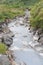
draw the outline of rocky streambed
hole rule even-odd
[[[9,47],[7,48],[9,48],[12,43],[13,43],[13,39],[14,35],[12,31],[10,31],[10,29],[8,27],[8,22],[2,22],[4,23],[0,23],[0,43],[2,43],[3,45],[3,43]],[[7,54],[3,55],[4,54],[0,54],[0,65],[11,65],[10,60],[9,62],[8,55]],[[8,50],[8,49],[7,49],[7,50]]]
[[[7,24],[5,23],[1,24],[0,25],[0,42],[3,42],[7,45],[9,45],[13,43],[13,39],[12,39],[14,35],[12,32],[13,31],[9,31],[11,30],[9,29]]]
[[[25,21],[24,17],[17,17],[17,19],[16,20],[14,19],[8,26],[10,30],[14,33],[15,36],[13,37],[13,43],[10,48],[9,48],[11,51],[13,51],[12,55],[13,54],[13,58],[15,58],[15,61],[18,65],[43,65],[43,53],[39,51],[43,50],[43,45],[42,45],[38,41],[39,36],[37,34],[33,35],[33,32],[30,31],[29,29],[29,24],[28,23],[29,23],[29,21]],[[24,19],[24,22],[23,19]],[[16,57],[16,58],[15,58]]]
[[[5,62],[5,64],[4,63],[2,65],[11,65],[12,64],[12,65],[43,65],[43,44],[42,44],[43,42],[42,41],[43,41],[43,39],[42,39],[42,41],[41,41],[40,44],[38,40],[39,40],[39,36],[37,35],[37,31],[35,31],[35,34],[33,35],[33,32],[30,31],[34,31],[32,29],[30,30],[30,27],[29,27],[30,24],[29,24],[30,21],[28,21],[28,16],[30,16],[30,14],[28,15],[28,11],[27,10],[25,16],[21,16],[21,17],[16,17],[17,18],[12,20],[13,21],[6,26],[4,25],[4,30],[2,25],[2,29],[1,29],[3,31],[3,33],[0,32],[0,42],[3,42],[4,41],[5,44],[9,46],[9,45],[12,45],[9,47],[9,49],[12,53],[10,54],[11,61],[14,62],[12,63],[10,62],[11,64],[8,64],[6,63],[7,61],[6,60],[4,61]],[[40,34],[41,38],[40,39],[43,38],[43,36],[42,36]],[[3,60],[3,58],[2,59],[0,59],[0,63],[1,63],[1,60]],[[13,60],[12,58],[11,55],[13,55]],[[9,52],[8,52],[8,55],[9,55]],[[7,55],[7,58],[9,60]],[[7,32],[5,30],[7,30]],[[0,58],[1,58],[1,55]],[[7,30],[8,29],[8,30]],[[43,34],[42,34],[43,35]],[[41,43],[42,42],[42,43]],[[15,64],[14,64],[15,63]]]

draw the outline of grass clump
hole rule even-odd
[[[7,18],[13,19],[15,16],[22,15],[24,14],[24,10],[19,8],[15,8],[8,6],[4,4],[2,6],[0,3],[0,22],[2,22]]]
[[[5,54],[7,49],[7,46],[5,44],[1,43],[0,44],[0,54]]]

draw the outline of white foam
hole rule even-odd
[[[39,55],[43,56],[43,53],[39,53]]]
[[[24,46],[25,45],[28,45],[27,41],[23,41]]]
[[[33,36],[34,41],[35,40],[38,40],[39,37],[37,36]]]
[[[20,48],[16,46],[15,46],[11,48],[9,49],[11,50],[20,50]]]
[[[29,49],[27,48],[21,48],[22,51],[29,51]]]

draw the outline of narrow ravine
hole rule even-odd
[[[18,65],[43,65],[43,57],[39,55],[36,51],[29,46],[29,43],[33,41],[33,36],[31,32],[30,34],[30,30],[28,30],[29,27],[28,22],[30,21],[26,22],[22,20],[25,18],[21,17],[17,17],[16,21],[15,19],[11,21],[13,22],[9,23],[8,28],[9,26],[9,29],[13,32],[15,36],[13,38],[13,43],[9,49],[13,51],[12,53],[15,61],[17,64]]]

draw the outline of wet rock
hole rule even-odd
[[[42,36],[39,40],[40,44],[43,45],[43,38]]]
[[[12,37],[6,36],[5,35],[2,39],[2,43],[3,42],[9,47],[13,42],[13,41]]]
[[[4,32],[8,31],[8,29],[7,31],[8,27],[6,23],[2,23],[0,26],[0,32]]]
[[[42,29],[38,29],[37,34],[38,32],[38,35],[42,34],[43,30],[42,32]]]
[[[38,30],[34,28],[33,29],[33,35],[36,35],[34,34],[38,35]]]
[[[35,34],[33,37],[33,38],[36,42],[37,40],[38,42],[39,36]]]
[[[2,28],[6,27],[7,25],[4,23],[2,26]]]
[[[38,34],[38,30],[37,30],[34,35],[34,37],[33,35],[34,40],[38,41],[40,37]]]
[[[3,23],[2,28],[3,33],[7,33],[10,32],[10,31],[7,25],[5,23],[4,25]]]
[[[1,55],[0,58],[0,65],[11,65],[9,61],[9,60],[6,55]]]
[[[8,17],[6,17],[5,21],[7,24],[11,22],[11,19]]]
[[[3,36],[14,37],[14,35],[10,30],[9,32],[3,35]]]
[[[36,32],[36,30],[32,27],[31,27],[30,23],[29,26],[28,31],[29,29],[31,33],[32,31],[34,36]]]
[[[34,30],[33,35],[35,35],[36,31],[35,32]]]
[[[0,42],[4,42],[6,45],[10,46],[13,42],[12,36],[13,38],[14,36],[14,34],[10,31],[6,25],[5,23],[3,26],[2,24],[2,29],[0,29],[4,32],[1,33],[0,31]]]
[[[43,37],[43,33],[39,35],[41,39],[42,36]]]
[[[0,42],[2,42],[2,39],[3,33],[0,33]]]

